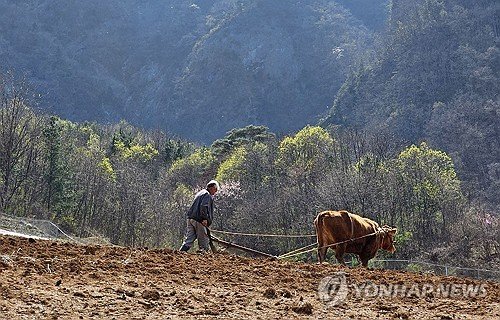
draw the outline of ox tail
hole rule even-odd
[[[322,236],[321,238],[323,224],[323,220],[324,218],[322,213],[320,213],[316,218],[314,221],[314,222],[316,233],[318,243],[319,245],[322,241]]]
[[[327,248],[323,248],[324,244],[324,227],[325,229],[324,222],[324,214],[320,212],[314,221],[316,232],[318,247],[318,262],[321,263],[325,261]]]

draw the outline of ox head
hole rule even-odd
[[[381,248],[392,253],[393,253],[397,250],[396,249],[394,245],[394,236],[397,232],[397,228],[393,228],[386,225],[385,225],[381,228],[382,234],[382,239]]]

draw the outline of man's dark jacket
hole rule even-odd
[[[208,224],[207,226],[211,226],[213,219],[213,199],[208,190],[204,189],[196,194],[194,201],[192,205],[187,214],[187,218],[193,219],[201,223],[203,220],[207,220]]]

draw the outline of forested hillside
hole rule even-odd
[[[159,131],[143,131],[124,122],[106,126],[93,123],[77,123],[38,113],[30,105],[28,94],[20,84],[2,86],[0,116],[0,212],[55,221],[66,231],[81,237],[98,236],[119,245],[179,247],[184,233],[186,212],[194,194],[210,179],[217,178],[223,186],[217,196],[214,229],[276,234],[309,234],[313,232],[313,221],[318,212],[327,209],[346,209],[397,227],[397,258],[415,258],[466,265],[487,265],[496,269],[500,261],[499,217],[468,202],[450,156],[424,143],[403,147],[389,136],[382,134],[363,134],[349,131],[327,130],[319,127],[307,126],[291,136],[278,137],[263,126],[249,126],[231,131],[208,147],[201,147],[175,139]],[[235,238],[237,242],[274,254],[285,252],[309,243],[307,239],[286,239],[282,240]],[[312,259],[312,253],[301,259]]]
[[[278,132],[288,132],[317,121],[357,61],[369,53],[372,41],[372,31],[340,4],[331,1],[207,0],[200,1],[156,0],[145,2],[136,0],[114,1],[18,1],[0,0],[0,70],[25,74],[44,97],[44,105],[63,117],[75,121],[94,120],[104,123],[124,119],[138,126],[165,130],[208,144],[231,129],[251,124],[263,124]],[[359,16],[370,24],[380,24],[384,15],[376,17]]]
[[[331,124],[377,132],[381,130],[403,138],[408,144],[424,140],[452,155],[461,176],[467,182],[464,186],[469,194],[500,205],[500,52],[498,46],[500,38],[499,2],[494,0],[486,1],[441,1],[435,0],[419,1],[393,0],[388,23],[388,30],[382,42],[377,48],[376,58],[370,63],[361,67],[349,76],[334,100],[332,109],[324,124]]]

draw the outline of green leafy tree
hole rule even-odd
[[[133,143],[136,139],[137,135],[137,130],[128,123],[122,119],[118,125],[118,130],[114,132],[111,144],[111,152],[114,153],[119,152],[118,147],[120,145],[123,151],[124,148],[129,149],[132,147]]]
[[[202,185],[214,177],[216,172],[217,160],[216,158],[210,149],[202,147],[198,149],[193,153],[185,158],[180,159],[175,161],[169,169],[169,175],[175,184],[182,183],[194,187]]]
[[[463,202],[463,197],[460,187],[460,182],[456,174],[452,160],[446,153],[429,148],[427,143],[423,142],[418,146],[413,145],[402,151],[396,160],[395,169],[403,187],[401,200],[405,201],[404,215],[408,218],[403,223],[408,224],[406,230],[415,230],[415,237],[420,241],[424,241],[430,237],[447,236],[447,226],[457,215]],[[409,225],[413,224],[413,228]]]
[[[227,182],[232,181],[240,181],[243,177],[245,173],[244,171],[244,167],[246,159],[248,153],[245,147],[237,147],[226,160],[221,163],[218,169],[217,178],[218,180]]]
[[[43,130],[43,134],[46,147],[45,154],[47,169],[45,173],[45,179],[47,184],[46,191],[46,200],[47,210],[52,213],[57,217],[69,211],[69,209],[75,206],[75,197],[72,179],[72,170],[69,159],[74,151],[74,142],[71,137],[71,132],[77,127],[72,123],[54,116],[50,116]]]
[[[334,145],[334,141],[327,131],[320,127],[308,126],[300,130],[294,137],[287,137],[282,140],[280,144],[276,161],[276,165],[294,182],[301,192],[308,192],[323,175],[328,168],[332,150]]]
[[[280,143],[275,161],[276,165],[276,184],[278,188],[277,199],[281,208],[277,214],[277,218],[284,229],[288,227],[292,221],[300,229],[305,230],[311,226],[311,222],[318,210],[318,199],[316,191],[316,186],[323,177],[329,173],[334,141],[327,131],[320,127],[308,126],[298,132],[293,136],[284,138]]]
[[[192,145],[186,142],[179,140],[170,139],[166,139],[165,144],[163,150],[164,157],[164,161],[169,165],[170,165],[175,161],[187,156],[188,154],[192,152]]]
[[[241,146],[255,142],[260,142],[264,143],[269,141],[275,138],[274,134],[268,131],[269,129],[264,126],[258,126],[250,125],[243,128],[232,129],[232,130],[228,132],[224,138],[215,140],[212,144],[211,148],[216,156],[223,156],[228,154],[234,149]]]

